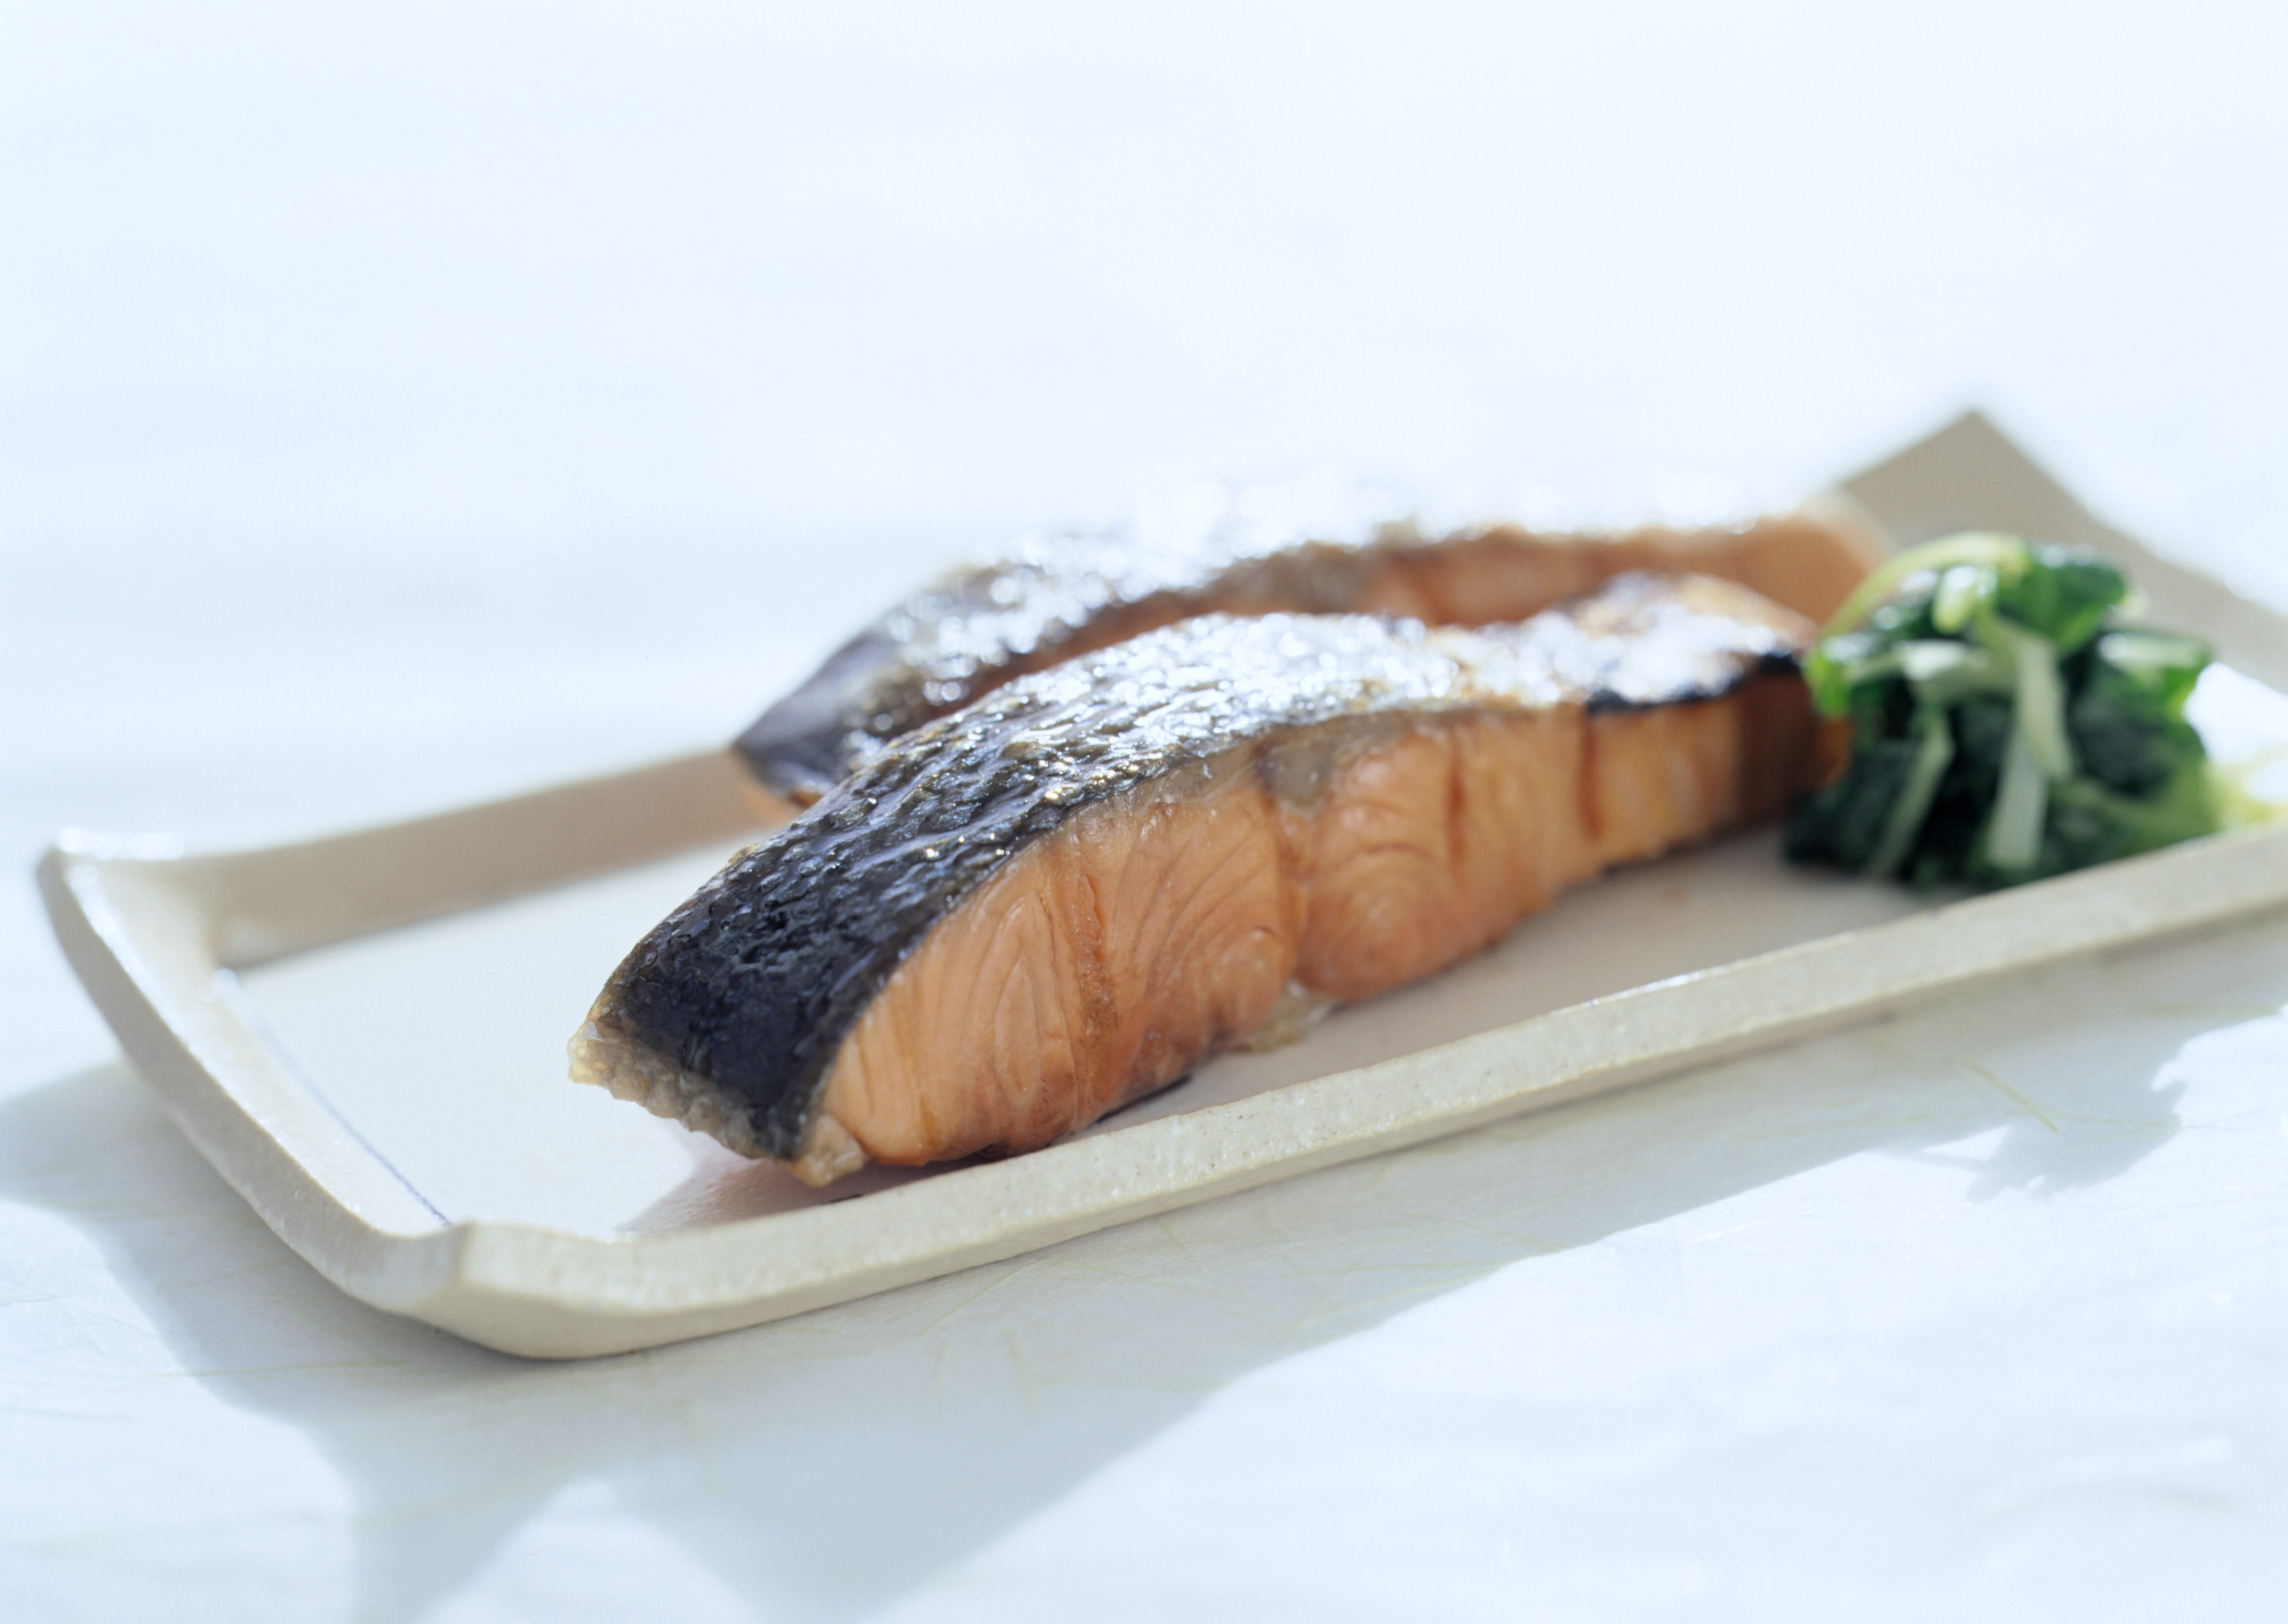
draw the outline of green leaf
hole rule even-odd
[[[2046,547],[2032,550],[2030,568],[1999,582],[1993,600],[2004,614],[2047,638],[2062,656],[2074,653],[2099,631],[2109,613],[2126,597],[2127,582],[2116,566],[2084,551]]]

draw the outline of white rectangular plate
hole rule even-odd
[[[348,1293],[502,1350],[549,1358],[618,1351],[771,1319],[1024,1251],[1104,1226],[1849,1023],[2048,962],[2205,926],[2288,900],[2288,827],[2275,823],[2001,894],[1933,907],[1899,889],[1784,869],[1769,830],[1604,880],[1527,923],[1499,948],[1431,982],[1335,1015],[1303,1043],[1270,1056],[1234,1056],[1069,1142],[1019,1158],[920,1173],[873,1169],[822,1194],[565,1078],[563,1042],[626,947],[763,823],[731,757],[711,754],[408,823],[258,852],[189,856],[153,842],[68,835],[42,864],[42,886],[62,946],[124,1047],[194,1142],[289,1244]],[[1897,543],[1972,526],[2100,545],[2130,567],[2159,622],[2201,632],[2245,677],[2229,709],[2252,738],[2288,738],[2288,622],[2102,526],[1974,415],[1845,485],[1843,494]]]

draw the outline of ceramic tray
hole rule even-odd
[[[1301,1044],[1269,1056],[1232,1056],[1069,1142],[1021,1157],[919,1174],[874,1168],[822,1194],[564,1077],[563,1042],[626,947],[766,822],[731,757],[711,753],[409,822],[255,852],[187,855],[164,842],[68,833],[42,863],[41,885],[64,949],[124,1048],[195,1144],[289,1244],[347,1293],[502,1350],[552,1358],[618,1351],[771,1319],[1025,1251],[1101,1227],[1835,1027],[2045,963],[2203,927],[2288,900],[2288,825],[2268,825],[1984,899],[1931,907],[1899,889],[1784,869],[1770,829],[1614,876],[1562,899],[1491,952],[1430,983],[1334,1015]],[[2240,707],[2288,738],[2288,622],[2101,525],[1974,415],[1840,487],[1840,495],[1898,545],[1971,526],[2102,545],[2130,566],[2159,622],[2205,632],[2236,671]]]

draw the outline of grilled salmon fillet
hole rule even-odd
[[[1776,812],[1814,772],[1815,720],[1794,662],[1813,633],[1802,618],[1728,582],[1633,575],[1520,625],[1473,632],[1366,616],[1200,617],[1021,679],[885,749],[793,823],[735,860],[644,939],[616,970],[572,1044],[573,1074],[821,1183],[873,1161],[908,1164],[1041,1145],[1180,1077],[1206,1057],[1256,1035],[1287,1034],[1314,1007],[1368,998],[1477,953],[1570,884]]]
[[[1521,621],[1627,571],[1685,570],[1738,582],[1795,612],[1823,622],[1878,559],[1869,540],[1837,522],[1801,514],[1689,530],[1655,526],[1607,534],[1537,530],[1505,521],[1428,533],[1391,499],[1355,487],[1253,487],[1105,530],[1023,539],[997,556],[949,574],[878,618],[748,728],[735,746],[763,784],[799,805],[809,804],[896,737],[1017,677],[1200,614],[1352,613],[1410,616],[1434,625],[1486,625]]]

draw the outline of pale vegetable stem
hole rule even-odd
[[[2023,735],[2037,764],[2052,780],[2062,780],[2074,776],[2075,765],[2065,720],[2063,689],[2057,669],[2055,650],[2045,638],[2014,630],[2016,646],[2015,718],[2017,731]]]
[[[1919,746],[1905,783],[1864,872],[1881,877],[1892,874],[1903,860],[1924,821],[1955,750],[1950,731],[1943,713],[1929,709],[1923,712]]]
[[[2038,856],[2046,806],[2048,780],[2030,742],[2022,719],[2013,729],[2006,749],[1997,800],[1986,832],[1987,858],[1997,868],[2007,871],[2030,870]]]

